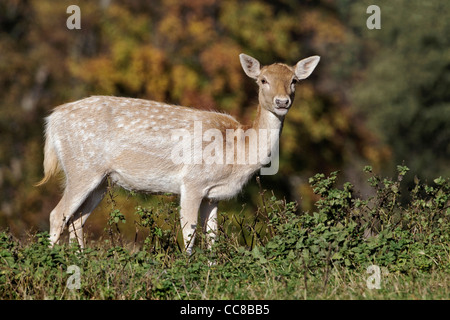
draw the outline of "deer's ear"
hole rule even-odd
[[[245,73],[251,78],[255,79],[259,76],[260,72],[260,65],[259,61],[252,57],[242,53],[239,56],[242,67]]]
[[[295,67],[295,74],[299,80],[305,79],[310,76],[313,71],[316,67],[320,60],[320,56],[313,56],[306,58],[298,62]]]

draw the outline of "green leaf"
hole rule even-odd
[[[337,253],[334,253],[331,259],[334,260],[340,260],[344,257],[343,256],[340,252],[335,252]]]

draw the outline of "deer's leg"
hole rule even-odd
[[[66,191],[63,195],[63,196],[57,205],[52,211],[50,214],[50,246],[53,247],[55,243],[57,243],[62,232],[64,227],[64,206],[67,201],[66,200],[67,195]]]
[[[77,241],[80,247],[80,248],[84,248],[84,244],[83,227],[87,219],[103,198],[106,192],[107,186],[105,182],[103,182],[94,189],[89,195],[80,207],[75,213],[70,221],[68,225],[69,231],[69,237],[70,241]]]
[[[191,192],[182,187],[182,191],[180,195],[180,204],[181,208],[180,213],[180,220],[182,229],[184,244],[186,252],[190,255],[191,254],[195,238],[195,233],[197,225],[198,217],[198,211],[202,200],[202,196],[195,194],[195,192]]]
[[[207,242],[209,249],[214,244],[217,233],[217,217],[218,203],[217,201],[205,199],[201,204],[200,209],[200,214],[202,226],[207,236]]]
[[[58,204],[53,210],[50,215],[50,241],[52,246],[57,243],[64,228],[73,215],[80,207],[90,194],[102,181],[104,177],[93,178],[93,175],[89,174],[85,174],[84,176],[90,178],[90,181],[76,180],[73,183],[68,179],[66,188],[62,198]]]

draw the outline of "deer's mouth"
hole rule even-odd
[[[274,109],[275,109],[275,113],[279,115],[286,115],[289,110],[290,106],[285,106],[287,107],[281,106],[282,107],[278,106],[275,106]]]

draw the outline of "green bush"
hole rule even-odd
[[[316,210],[312,212],[296,212],[295,204],[273,199],[269,209],[270,224],[275,231],[275,236],[258,250],[265,253],[264,259],[269,260],[273,259],[292,260],[309,268],[320,268],[328,264],[343,265],[348,268],[357,268],[364,265],[373,264],[386,267],[392,271],[407,271],[412,269],[427,270],[434,267],[438,268],[449,269],[448,248],[450,229],[450,184],[448,179],[439,178],[434,180],[433,186],[418,183],[410,193],[409,202],[403,202],[401,194],[401,181],[409,168],[398,165],[398,176],[396,180],[381,178],[373,173],[370,167],[365,167],[365,172],[370,174],[368,181],[374,190],[374,196],[364,199],[356,196],[352,185],[346,182],[341,189],[336,188],[337,172],[332,172],[328,178],[321,174],[314,175],[309,181],[314,191],[320,198],[316,203]]]

